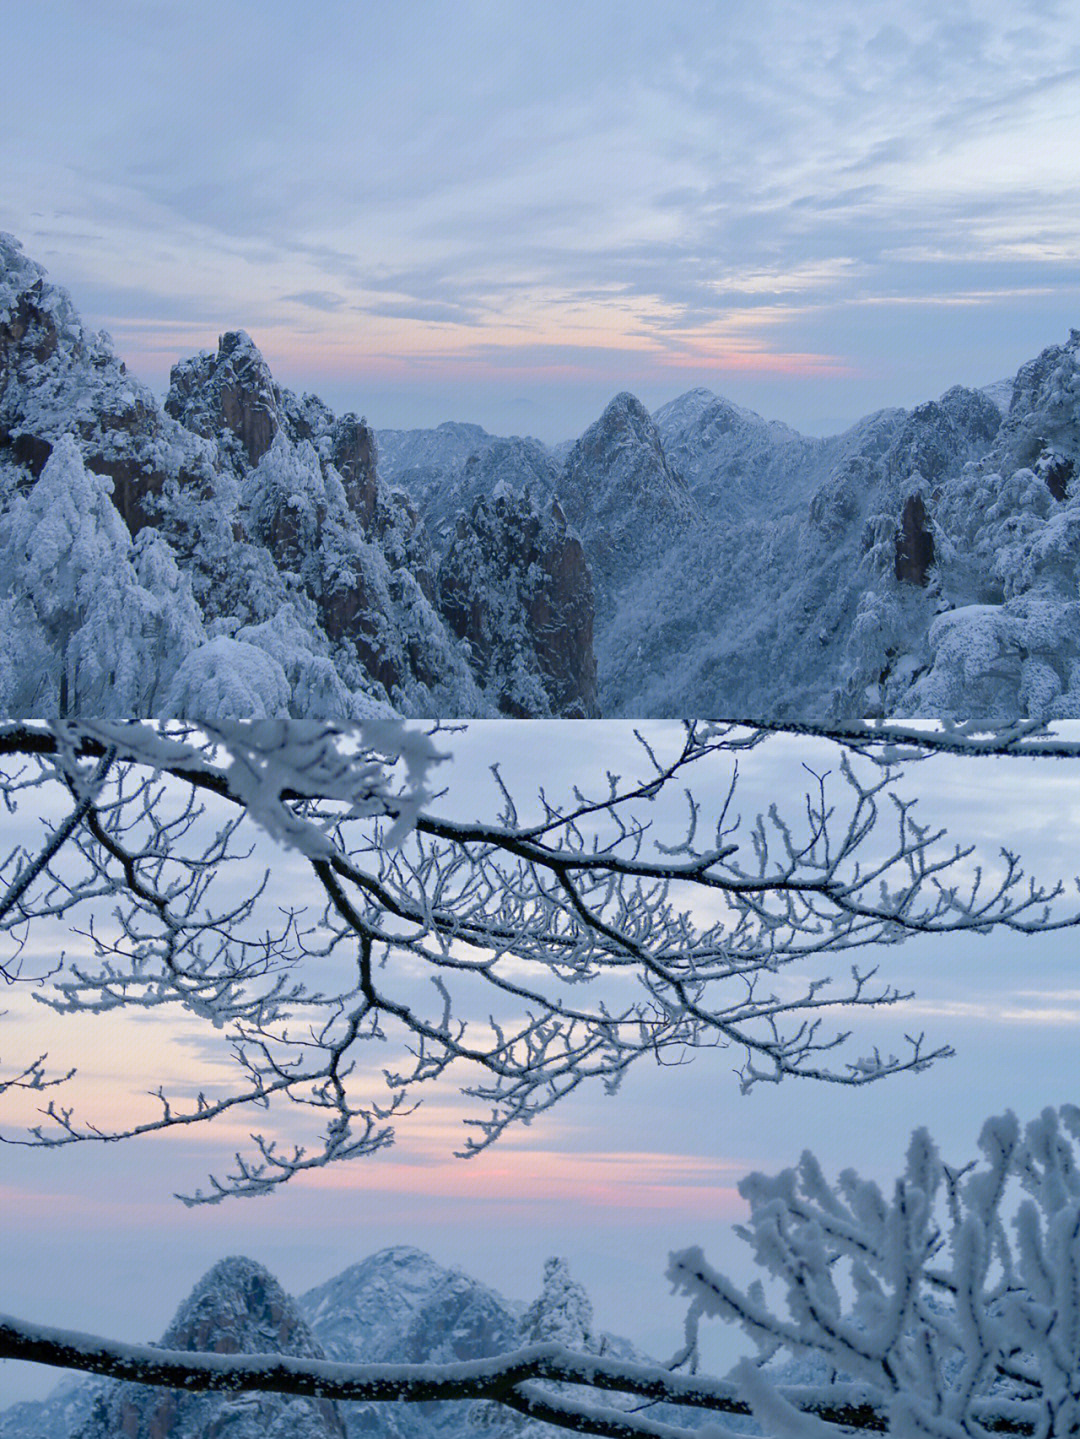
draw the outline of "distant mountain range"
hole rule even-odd
[[[835,438],[809,438],[699,388],[650,414],[632,395],[619,394],[580,439],[554,448],[453,422],[422,431],[384,431],[278,386],[249,336],[231,331],[209,352],[177,364],[164,407],[123,368],[106,336],[88,334],[67,297],[9,236],[0,237],[0,576],[0,710],[13,716],[54,713],[210,717],[281,713],[342,719],[392,709],[411,715],[682,716],[834,721],[884,714],[999,721],[1080,717],[1080,330],[986,391],[957,388],[912,410],[880,410]]]
[[[371,1256],[295,1300],[262,1265],[243,1257],[227,1258],[213,1267],[186,1298],[160,1341],[164,1348],[221,1353],[276,1353],[360,1363],[446,1363],[490,1356],[542,1337],[642,1362],[647,1358],[618,1336],[591,1334],[591,1309],[583,1290],[570,1278],[562,1261],[549,1261],[542,1295],[531,1307],[512,1303],[461,1271],[444,1268],[419,1249],[399,1245]],[[492,1439],[521,1435],[537,1439],[558,1432],[493,1406],[469,1404],[341,1403],[276,1395],[190,1393],[87,1377],[64,1380],[44,1401],[23,1402],[0,1412],[0,1439],[208,1439],[365,1439],[372,1434],[397,1439],[463,1439],[482,1431]]]

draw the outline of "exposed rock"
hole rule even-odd
[[[1072,458],[1055,453],[1052,449],[1046,449],[1039,456],[1034,467],[1047,486],[1054,499],[1064,502],[1068,493],[1068,484],[1075,472],[1075,462]]]
[[[922,494],[917,492],[907,497],[896,536],[895,561],[896,579],[925,587],[934,557],[933,537],[927,526],[927,517]]]
[[[371,529],[375,515],[379,496],[377,477],[378,450],[375,435],[366,422],[349,413],[339,418],[330,431],[330,459],[341,475],[350,507],[366,531]]]
[[[165,412],[195,433],[210,439],[230,435],[239,443],[248,465],[255,466],[268,450],[282,422],[280,393],[262,356],[247,332],[229,331],[219,338],[217,354],[208,351],[173,366],[170,377],[170,389],[164,404]]]
[[[27,484],[38,478],[57,440],[67,432],[77,436],[87,467],[114,480],[114,501],[132,534],[154,519],[154,498],[160,494],[168,473],[189,475],[202,470],[203,456],[197,452],[184,455],[182,445],[168,454],[161,416],[151,392],[128,374],[103,331],[93,336],[85,330],[67,294],[47,281],[44,270],[22,254],[21,247],[11,236],[0,234],[0,455],[24,471]]]
[[[556,502],[543,514],[528,495],[516,496],[500,488],[491,500],[478,502],[468,517],[460,516],[457,533],[438,570],[439,607],[454,633],[468,644],[481,684],[503,714],[519,716],[552,714],[567,717],[597,716],[596,669],[592,646],[594,613],[592,582],[580,542],[568,532],[565,518]]]
[[[364,421],[349,414],[340,420],[314,396],[297,397],[277,386],[256,347],[241,330],[224,334],[216,351],[176,365],[166,413],[114,355],[108,337],[88,335],[65,292],[52,284],[9,236],[0,240],[0,509],[35,485],[60,438],[72,434],[87,468],[112,480],[112,502],[133,535],[149,523],[159,527],[187,576],[202,617],[217,635],[231,636],[242,629],[290,675],[305,676],[306,696],[295,705],[331,702],[337,707],[319,717],[342,719],[390,702],[409,713],[487,713],[463,653],[434,608],[434,557],[422,521],[408,499],[379,482],[374,434]]]

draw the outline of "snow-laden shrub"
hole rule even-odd
[[[318,652],[316,632],[300,623],[294,603],[286,602],[269,620],[237,629],[233,636],[235,640],[258,648],[281,666],[290,690],[289,713],[297,719],[355,719],[369,714],[391,714],[390,706],[372,699],[361,691],[349,692],[328,654]]]
[[[1045,1111],[1023,1131],[1012,1112],[986,1121],[980,1137],[981,1163],[953,1169],[942,1161],[925,1128],[913,1134],[904,1173],[889,1194],[849,1169],[831,1184],[809,1151],[796,1167],[771,1177],[754,1172],[738,1185],[752,1212],[738,1232],[784,1297],[775,1301],[759,1280],[744,1291],[709,1266],[699,1248],[673,1254],[668,1277],[691,1301],[687,1334],[692,1348],[703,1316],[722,1317],[740,1324],[760,1349],[757,1363],[745,1359],[733,1373],[767,1433],[799,1439],[837,1432],[803,1407],[867,1406],[897,1439],[957,1439],[1003,1422],[1035,1435],[1075,1434],[1080,1421],[1080,1108],[1068,1105]],[[826,1377],[821,1383],[782,1398],[764,1365],[780,1352],[814,1361]]]
[[[161,717],[197,719],[212,715],[215,720],[249,720],[289,715],[290,686],[282,666],[266,652],[253,644],[219,635],[195,649],[178,669],[162,704]]]
[[[902,701],[907,713],[962,718],[977,715],[998,724],[1020,717],[1042,718],[1069,718],[1080,698],[1080,692],[1073,694],[1072,667],[1080,656],[1080,602],[1064,603],[1038,595],[1021,595],[1001,605],[969,605],[938,615],[926,636],[931,656],[931,669],[919,678]]]

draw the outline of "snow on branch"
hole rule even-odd
[[[1045,1109],[1023,1132],[1012,1112],[986,1121],[979,1139],[982,1161],[959,1169],[944,1164],[924,1128],[913,1133],[904,1174],[888,1195],[849,1169],[830,1185],[809,1151],[796,1167],[772,1177],[751,1173],[738,1187],[751,1208],[749,1223],[736,1230],[752,1248],[757,1265],[783,1295],[783,1306],[770,1302],[760,1279],[744,1291],[712,1268],[698,1248],[672,1254],[668,1274],[676,1290],[691,1297],[683,1362],[696,1351],[698,1326],[706,1316],[738,1323],[760,1348],[757,1366],[745,1360],[733,1375],[767,1432],[792,1439],[835,1432],[807,1416],[777,1379],[816,1371],[819,1405],[846,1393],[850,1405],[866,1405],[898,1439],[1008,1432],[1064,1436],[1080,1427],[1080,1108]],[[790,1357],[786,1371],[773,1362],[780,1353]]]
[[[651,1419],[642,1406],[619,1408],[601,1401],[608,1394],[676,1405],[692,1411],[746,1416],[752,1408],[732,1382],[676,1373],[664,1366],[630,1362],[574,1350],[555,1343],[536,1343],[490,1358],[455,1363],[352,1364],[275,1354],[211,1354],[121,1343],[95,1336],[0,1315],[0,1358],[21,1359],[141,1384],[194,1392],[256,1391],[351,1401],[425,1403],[470,1399],[495,1401],[521,1413],[576,1432],[605,1435],[612,1439],[703,1439],[699,1422],[687,1427]],[[880,1416],[832,1402],[821,1405],[812,1394],[805,1399],[810,1412],[819,1411],[838,1423],[869,1419],[867,1428]],[[794,1403],[804,1402],[798,1389],[789,1391]],[[727,1432],[713,1425],[713,1436]]]
[[[887,764],[943,753],[976,756],[1023,756],[1047,758],[1080,758],[1080,740],[1038,719],[1019,719],[1005,725],[991,726],[979,721],[936,720],[932,722],[885,718],[849,721],[839,725],[796,722],[755,722],[755,728],[765,732],[797,734],[831,740],[846,746],[853,752],[867,755]]]
[[[428,785],[442,734],[393,720],[347,727],[268,721],[199,727],[115,723],[0,726],[0,794],[27,836],[0,858],[0,932],[14,947],[3,976],[34,985],[34,999],[60,1014],[173,1007],[219,1036],[234,1082],[216,1077],[194,1100],[170,1093],[166,1075],[150,1076],[156,1112],[125,1129],[106,1129],[56,1094],[28,1130],[6,1132],[3,1142],[50,1146],[118,1139],[253,1112],[305,1116],[310,1131],[299,1141],[267,1128],[189,1203],[268,1193],[304,1170],[382,1149],[427,1088],[452,1072],[481,1113],[468,1119],[462,1154],[473,1155],[587,1083],[614,1090],[634,1062],[680,1062],[700,1046],[730,1048],[743,1087],[803,1078],[857,1086],[925,1067],[952,1051],[920,1034],[900,1035],[894,1050],[859,1049],[846,1027],[859,1012],[909,998],[859,958],[866,946],[955,931],[1031,933],[1080,922],[1062,903],[1062,886],[1028,880],[1014,855],[1002,854],[993,877],[897,792],[898,768],[861,765],[845,751],[833,776],[806,773],[805,790],[744,824],[735,809],[739,757],[768,740],[764,730],[689,723],[640,742],[633,778],[607,772],[557,798],[544,791],[528,823],[500,775],[493,817],[468,820],[446,810]],[[61,920],[82,937],[80,957],[59,955],[48,973],[25,974],[28,936]],[[39,1058],[33,1088],[54,1083]],[[28,810],[40,831],[29,840]]]

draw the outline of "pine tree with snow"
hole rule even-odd
[[[150,716],[156,712],[156,701],[187,653],[204,639],[200,612],[164,538],[149,536],[136,547],[112,501],[112,481],[89,470],[72,435],[59,439],[39,478],[26,496],[17,496],[7,515],[7,533],[0,551],[0,571],[10,576],[11,590],[6,600],[7,617],[19,627],[7,650],[18,654],[19,685],[8,690],[9,713]],[[27,670],[28,655],[37,654],[37,668]]]
[[[538,1342],[557,1343],[573,1350],[588,1350],[594,1346],[592,1304],[583,1286],[572,1278],[566,1258],[552,1257],[545,1262],[543,1286],[540,1295],[527,1309],[520,1322],[520,1339],[523,1344]]]

